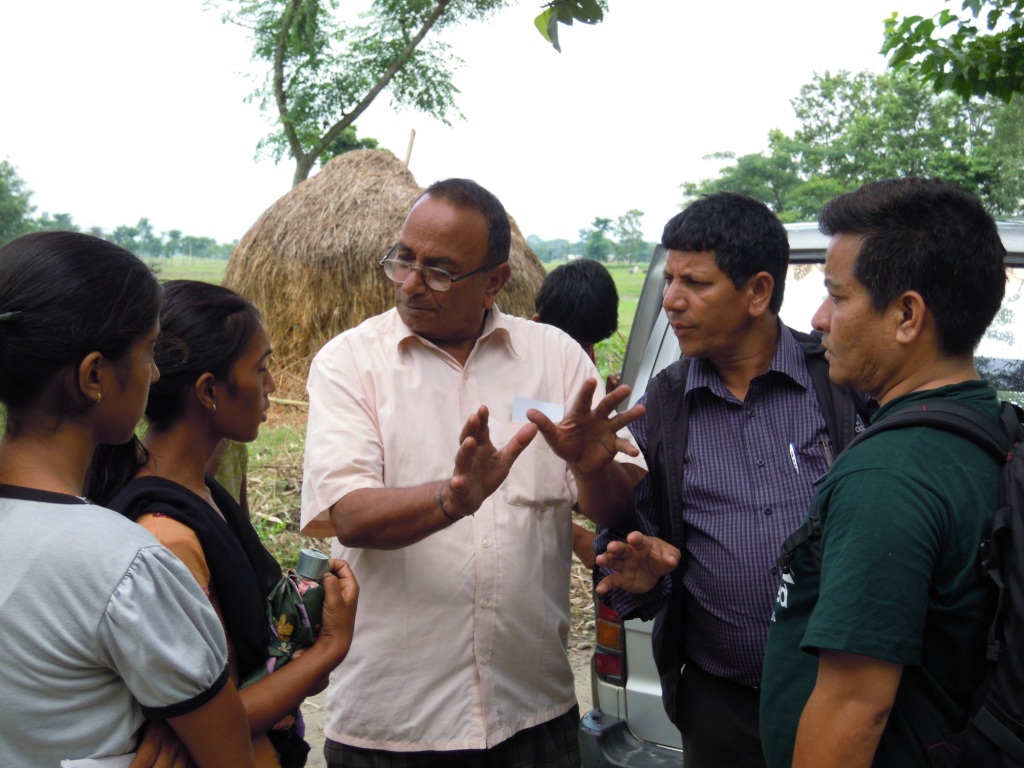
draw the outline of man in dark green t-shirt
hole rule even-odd
[[[820,571],[806,547],[798,549],[780,587],[770,630],[762,681],[761,736],[769,767],[928,766],[925,751],[899,709],[896,691],[911,686],[922,692],[938,731],[946,733],[962,729],[981,672],[989,594],[976,565],[978,548],[998,503],[999,465],[971,441],[932,427],[910,427],[877,434],[840,456],[820,486],[815,501],[822,527]],[[978,378],[972,353],[1000,306],[1005,288],[1004,251],[994,222],[975,198],[945,182],[912,178],[872,183],[832,201],[823,211],[819,226],[831,238],[825,265],[826,299],[812,321],[822,333],[832,380],[865,391],[879,403],[876,421],[925,398],[950,398],[998,419],[996,392]]]

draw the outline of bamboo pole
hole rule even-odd
[[[410,129],[410,135],[409,140],[407,148],[407,153],[405,159],[405,166],[408,168],[411,157],[415,136],[416,134],[415,129]]]

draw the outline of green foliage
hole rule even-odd
[[[582,247],[582,255],[586,258],[602,262],[607,261],[613,247],[612,241],[606,235],[611,229],[613,220],[597,216],[590,227],[581,229],[579,233]]]
[[[227,260],[237,243],[222,244],[209,237],[184,236],[180,230],[171,230],[161,235],[156,233],[148,218],[141,218],[135,226],[122,225],[109,232],[94,226],[85,230],[88,234],[108,240],[144,258],[169,258],[177,254],[186,254],[192,257]],[[41,231],[83,231],[74,221],[71,213],[44,213],[34,219],[29,216],[36,209],[28,203],[31,195],[11,164],[5,160],[0,163],[0,246],[26,233]]]
[[[572,243],[565,239],[545,240],[536,235],[528,235],[525,240],[542,262],[549,265],[549,269],[557,266],[551,262],[564,262],[572,255],[607,262],[612,255],[618,263],[632,264],[636,262],[647,263],[655,246],[643,239],[641,224],[644,213],[636,209],[631,209],[614,220],[596,216],[591,225],[579,230],[579,241]]]
[[[157,258],[170,259],[176,255],[183,255],[192,258],[227,260],[237,243],[221,244],[212,238],[182,235],[181,230],[172,230],[162,235],[157,234],[147,218],[143,218],[134,226],[122,225],[107,233],[100,231],[96,234],[134,253],[142,258],[156,259]]]
[[[571,251],[572,244],[567,239],[558,239],[547,241],[542,239],[536,235],[530,235],[526,237],[527,243],[542,262],[546,263],[554,261],[566,261]]]
[[[326,552],[330,550],[330,541],[303,538],[298,531],[305,429],[305,419],[302,411],[293,411],[287,406],[275,405],[271,422],[261,428],[257,440],[249,445],[249,460],[247,478],[247,491],[251,520],[265,546],[283,567],[294,567],[301,547],[312,546]]]
[[[1024,0],[963,0],[958,14],[945,8],[931,17],[915,15],[900,18],[896,12],[885,21],[885,37],[881,52],[890,55],[889,67],[908,72],[931,84],[936,92],[950,91],[965,99],[989,95],[1008,101],[1016,94],[1024,94]]]
[[[650,253],[643,238],[641,223],[644,213],[636,209],[632,209],[619,216],[613,227],[616,239],[613,249],[617,260],[632,264],[635,260],[644,261]]]
[[[731,152],[716,153],[707,159],[734,160],[733,165],[721,168],[719,179],[695,183],[684,183],[683,187],[685,199],[690,200],[715,191],[730,191],[741,192],[766,203],[784,219],[789,212],[788,198],[802,183],[798,174],[793,142],[777,130],[769,133],[769,148],[767,153],[745,155],[738,158]]]
[[[997,170],[998,183],[988,183],[984,198],[991,201],[992,209],[999,212],[1021,212],[1020,202],[1024,197],[1024,147],[1024,94],[1017,94],[1003,107],[993,108],[989,119],[990,135],[984,149],[984,155],[989,166]]]
[[[42,215],[30,223],[31,231],[80,231],[69,213],[60,213],[51,215],[45,211]]]
[[[874,74],[841,72],[816,74],[791,103],[801,125],[791,138],[777,129],[769,132],[767,151],[738,157],[728,152],[708,157],[727,161],[716,178],[682,184],[685,202],[716,191],[739,191],[764,202],[786,222],[815,219],[822,206],[834,196],[874,180],[912,175],[940,177],[978,195],[994,214],[1013,216],[1024,212],[1024,137],[1024,97],[1016,97],[1005,103],[991,97],[965,101],[950,94],[935,94],[924,83],[905,73]]]
[[[561,52],[558,36],[558,24],[572,26],[574,20],[587,24],[595,24],[602,21],[607,7],[603,0],[552,0],[544,6],[544,10],[535,18],[534,23],[540,33],[557,51]]]
[[[287,154],[296,162],[295,185],[305,179],[316,161],[331,154],[339,138],[386,89],[395,108],[413,108],[447,123],[456,112],[456,90],[450,72],[462,64],[443,42],[426,38],[429,32],[468,21],[484,19],[506,6],[508,0],[373,0],[370,12],[361,15],[360,23],[345,27],[338,16],[338,0],[222,0],[221,4],[233,6],[221,18],[250,29],[253,42],[253,60],[267,63],[269,70],[262,83],[250,96],[264,111],[276,113],[276,129],[261,141],[256,151],[279,161]]]
[[[620,331],[616,331],[611,337],[595,345],[595,362],[604,382],[611,375],[620,373],[622,369],[628,332],[624,334]]]
[[[350,151],[364,149],[378,149],[378,141],[373,138],[357,138],[357,126],[351,125],[341,132],[325,149],[319,157],[319,164],[324,165],[333,158]]]
[[[29,218],[34,209],[30,202],[31,192],[26,187],[24,182],[18,175],[15,167],[6,159],[0,162],[0,246],[31,230]]]

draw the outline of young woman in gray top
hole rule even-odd
[[[6,427],[0,446],[0,644],[0,753],[6,766],[60,765],[69,760],[105,757],[110,765],[150,765],[142,752],[132,761],[146,721],[166,721],[183,741],[197,766],[253,766],[245,712],[228,677],[225,640],[218,618],[186,568],[139,526],[81,496],[87,469],[97,445],[129,441],[146,404],[150,383],[160,375],[152,359],[162,292],[150,270],[132,254],[103,240],[78,233],[49,232],[23,236],[0,249],[0,400],[6,408]]]

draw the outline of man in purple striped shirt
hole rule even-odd
[[[858,427],[855,402],[830,382],[818,340],[785,327],[778,318],[790,252],[786,230],[767,206],[741,194],[721,193],[702,198],[667,223],[661,241],[667,252],[663,305],[684,357],[651,380],[646,394],[647,416],[629,425],[651,471],[637,488],[636,515],[601,536],[595,547],[603,577],[596,591],[625,618],[656,618],[654,644],[667,712],[681,730],[687,768],[764,765],[758,732],[758,688],[772,606],[778,584],[777,556],[782,543],[801,522],[813,493],[813,481],[826,471],[831,455],[845,446]]]

